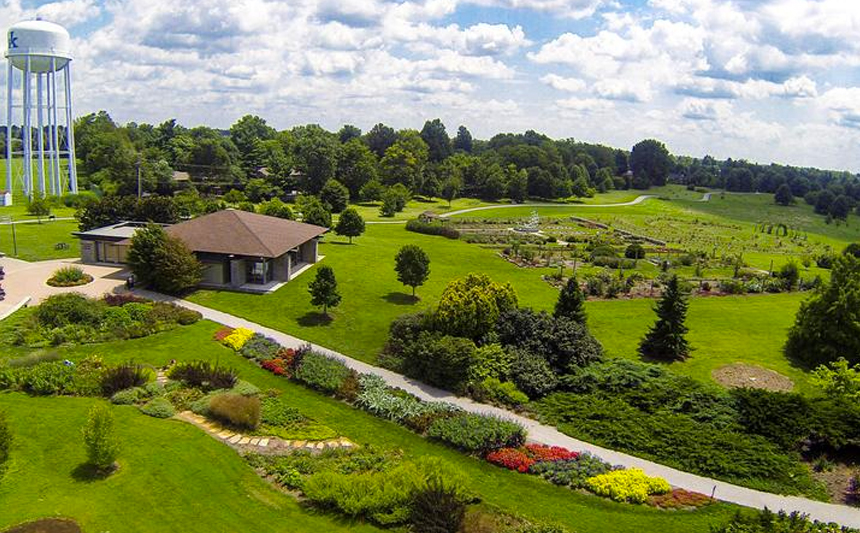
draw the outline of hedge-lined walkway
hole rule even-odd
[[[350,368],[360,373],[376,374],[384,379],[389,386],[400,388],[426,401],[442,401],[452,403],[469,412],[494,415],[516,421],[524,426],[528,432],[529,441],[582,452],[587,451],[610,463],[630,468],[641,468],[647,475],[665,478],[672,486],[708,495],[713,494],[717,499],[749,507],[761,509],[796,511],[806,514],[812,519],[828,522],[836,522],[843,526],[860,527],[860,509],[817,501],[795,496],[783,496],[759,491],[688,473],[636,457],[578,440],[560,432],[555,428],[500,408],[476,402],[468,398],[456,396],[447,391],[435,388],[385,369],[373,366],[319,346],[313,345],[315,350],[341,360]],[[184,300],[144,290],[134,290],[141,296],[155,300],[167,301],[200,312],[204,318],[233,328],[241,327],[249,329],[274,339],[285,347],[295,348],[308,343],[300,339],[230,314],[219,311]]]
[[[175,418],[196,426],[211,436],[241,452],[251,452],[270,455],[280,455],[302,450],[318,453],[326,449],[340,448],[345,449],[357,447],[354,443],[345,438],[340,438],[321,441],[287,440],[269,436],[248,435],[225,428],[191,411],[184,411],[177,414]]]

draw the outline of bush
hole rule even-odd
[[[350,372],[346,365],[341,361],[317,352],[311,352],[304,355],[295,373],[295,378],[311,387],[331,394],[336,392],[340,388]]]
[[[142,406],[140,407],[140,411],[145,414],[157,418],[169,418],[175,415],[175,410],[173,406],[166,398],[159,397],[151,400]]]
[[[250,397],[239,394],[231,393],[222,393],[212,397],[209,402],[209,413],[213,416],[233,426],[250,430],[254,430],[259,426],[261,419],[261,400],[257,397]]]
[[[262,412],[261,417],[261,421],[264,425],[278,427],[288,427],[302,422],[307,419],[296,409],[290,406],[280,398],[270,396],[266,396],[261,401],[261,406]]]
[[[412,504],[410,519],[413,533],[457,533],[464,519],[466,510],[466,504],[458,493],[456,489],[451,487],[446,487],[440,483],[433,481],[424,489],[415,494]]]
[[[448,415],[460,409],[450,404],[438,402],[422,402],[415,397],[389,388],[381,377],[371,374],[359,375],[360,391],[355,404],[376,416],[390,420],[411,425],[411,421],[428,420],[427,427],[437,418]]]
[[[539,476],[556,485],[567,486],[576,489],[585,488],[587,479],[613,471],[612,466],[599,458],[586,452],[572,459],[553,461],[539,461],[532,464],[528,471],[531,474]]]
[[[54,287],[69,287],[83,285],[92,281],[94,277],[84,272],[79,266],[68,266],[62,267],[55,271],[51,277],[47,280],[47,284]]]
[[[137,387],[120,390],[111,397],[111,403],[119,405],[133,405],[139,402],[146,397],[144,389]]]
[[[109,397],[122,390],[130,388],[143,386],[147,382],[151,372],[141,365],[129,362],[113,367],[106,368],[102,376],[102,390],[103,394]]]
[[[249,340],[247,340],[239,351],[244,357],[261,362],[273,359],[281,349],[281,345],[271,338],[266,337],[256,332]]]
[[[404,373],[432,385],[456,391],[462,391],[469,377],[469,371],[475,360],[475,344],[469,339],[427,332],[422,332],[411,342],[404,342],[402,357],[402,362]]]
[[[27,392],[37,395],[54,395],[67,393],[73,382],[74,374],[74,367],[65,364],[61,362],[53,362],[49,363],[43,363],[29,368],[19,377],[22,389]]]
[[[181,381],[190,387],[195,387],[207,391],[222,389],[232,389],[238,380],[237,372],[233,369],[221,367],[217,365],[213,365],[207,361],[191,361],[193,362],[180,363],[173,367],[170,372],[170,378]]]
[[[102,301],[108,306],[124,306],[130,303],[146,303],[149,301],[144,298],[137,296],[132,293],[105,293],[102,298]]]
[[[88,356],[79,362],[75,367],[74,373],[71,385],[67,389],[68,393],[78,396],[99,396],[102,392],[102,383],[104,371],[106,370],[100,357],[96,356]]]
[[[10,428],[4,413],[0,410],[0,478],[1,480],[5,469],[5,464],[10,456],[13,440],[13,436]]]
[[[202,314],[199,312],[191,309],[181,308],[178,313],[177,319],[177,323],[184,326],[191,325],[197,322],[202,319]]]
[[[644,248],[641,244],[633,243],[628,246],[625,250],[625,257],[629,259],[635,259],[633,260],[643,259],[647,256]]]
[[[640,470],[635,468],[626,470],[618,470],[599,475],[586,480],[586,487],[597,495],[611,498],[615,502],[645,503],[651,495],[667,493],[671,491],[670,485],[663,478],[649,477]]]
[[[461,413],[454,417],[442,418],[435,420],[428,429],[428,436],[438,439],[460,449],[471,452],[485,453],[502,447],[516,447],[523,444],[526,436],[524,428],[517,423],[491,416],[468,413]]]
[[[520,406],[528,402],[529,398],[526,394],[519,390],[515,384],[511,382],[502,382],[496,378],[487,378],[473,387],[473,395],[480,401],[489,400],[493,402],[509,406]]]
[[[826,524],[810,521],[806,515],[795,512],[789,514],[782,511],[776,514],[766,509],[760,512],[752,512],[743,514],[739,512],[724,526],[711,528],[712,533],[859,533],[857,529],[841,527],[835,524]]]
[[[259,395],[260,391],[258,387],[251,383],[239,379],[231,390],[232,392],[246,396],[254,396]]]
[[[504,380],[508,378],[510,374],[513,357],[509,352],[505,350],[498,344],[488,344],[477,349],[474,354],[473,361],[468,370],[468,376],[470,381],[475,383],[480,382],[488,378],[496,378],[500,380]]]
[[[113,417],[110,408],[100,405],[93,408],[90,412],[88,421],[82,431],[84,442],[86,446],[89,463],[99,472],[107,472],[113,469],[119,452],[119,444],[115,434]]]
[[[104,304],[96,300],[92,300],[79,293],[63,293],[50,296],[43,301],[36,309],[35,315],[39,323],[46,327],[57,328],[69,325],[87,325],[96,327],[100,324],[104,310]]]
[[[425,222],[418,219],[412,219],[407,222],[406,227],[407,231],[430,235],[442,236],[447,238],[457,240],[460,236],[460,232],[449,223],[443,222]]]
[[[514,359],[511,368],[511,378],[519,390],[523,392],[530,398],[540,398],[552,392],[558,385],[558,378],[544,358],[538,355],[523,351],[514,351]]]
[[[732,391],[732,395],[735,399],[739,415],[739,422],[747,432],[763,436],[783,448],[791,449],[797,446],[801,440],[809,436],[810,432],[810,421],[812,417],[812,410],[806,399],[799,394],[780,392],[774,392],[758,389],[740,388]]]
[[[236,351],[240,351],[243,347],[255,334],[252,330],[245,328],[236,328],[228,335],[223,339],[222,343]]]

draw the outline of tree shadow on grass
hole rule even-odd
[[[381,298],[387,302],[396,305],[412,305],[416,304],[419,300],[418,296],[413,296],[409,294],[397,292],[390,292]]]
[[[309,327],[326,326],[330,324],[333,319],[330,315],[326,315],[320,312],[312,311],[298,318],[297,323],[304,327]]]
[[[94,482],[106,479],[117,470],[117,466],[107,470],[100,469],[89,463],[82,463],[75,468],[72,472],[72,477],[77,481],[87,483]]]
[[[327,241],[327,244],[338,245],[343,245],[347,246],[355,244],[347,241]]]

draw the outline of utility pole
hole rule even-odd
[[[137,191],[137,195],[139,199],[142,197],[141,170],[141,160],[139,155],[136,162]]]

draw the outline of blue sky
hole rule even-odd
[[[549,134],[626,147],[647,136],[662,139],[674,153],[739,158],[860,171],[860,2],[849,0],[289,0],[201,0],[187,3],[174,0],[63,0],[59,2],[3,1],[0,20],[4,25],[36,16],[66,25],[75,41],[76,113],[106,109],[119,121],[157,122],[174,117],[184,124],[226,127],[245,113],[258,113],[279,129],[313,121],[333,130],[348,122],[367,129],[380,120],[398,128],[419,128],[427,118],[441,117],[451,133],[462,123],[482,139],[497,132],[533,129]]]

